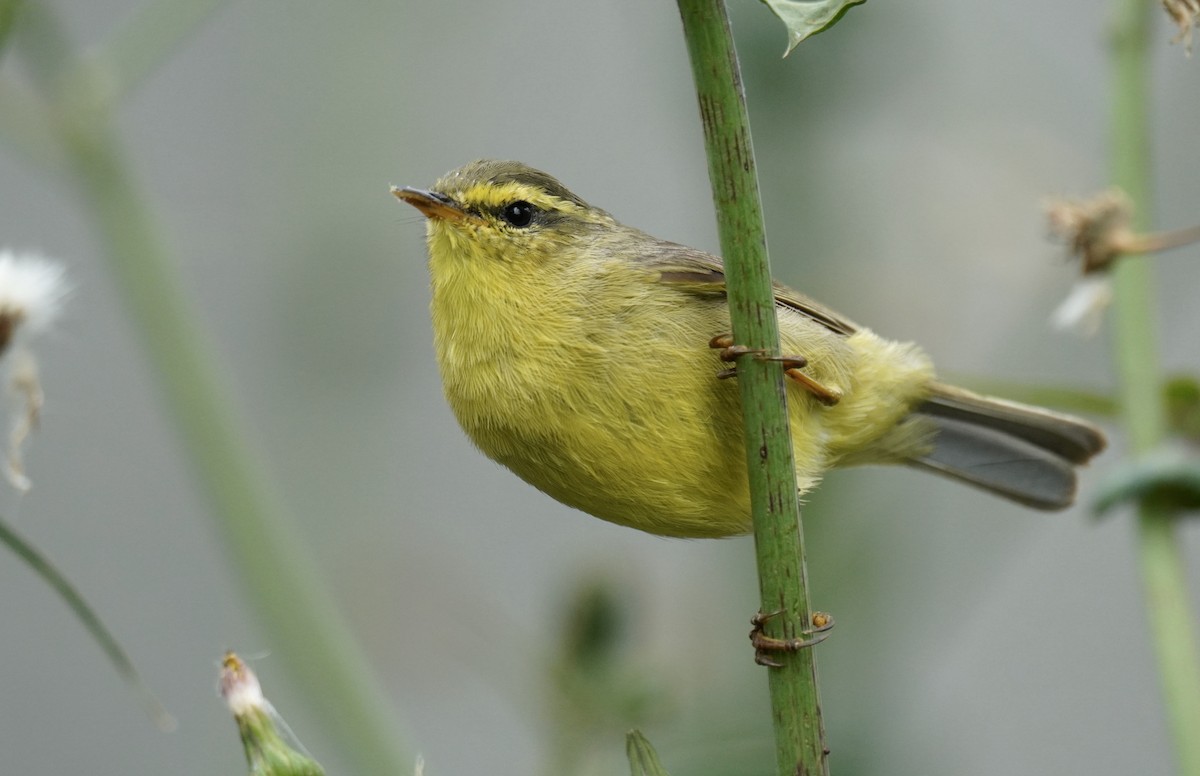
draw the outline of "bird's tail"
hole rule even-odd
[[[934,383],[930,397],[916,408],[915,413],[933,422],[936,429],[932,451],[908,461],[909,465],[942,474],[1033,508],[1048,510],[1064,509],[1073,503],[1077,485],[1076,466],[1085,463],[1105,447],[1107,441],[1100,430],[1077,418],[1043,409],[977,394],[952,386]]]

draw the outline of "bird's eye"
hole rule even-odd
[[[529,226],[533,219],[535,209],[533,205],[526,201],[520,200],[509,203],[501,209],[501,216],[506,222],[515,227],[521,228]]]

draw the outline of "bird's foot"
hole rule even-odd
[[[798,383],[821,403],[827,406],[837,405],[843,394],[840,389],[822,384],[801,371],[808,365],[807,359],[799,355],[784,355],[778,356],[770,355],[764,350],[735,344],[731,334],[723,334],[712,338],[709,343],[709,347],[720,351],[719,358],[726,363],[734,362],[738,357],[749,354],[760,360],[780,362],[787,376]],[[736,366],[721,371],[717,374],[718,380],[737,376]]]
[[[796,652],[819,644],[827,638],[834,624],[832,616],[823,612],[813,612],[810,619],[812,628],[801,631],[802,638],[782,639],[767,636],[764,631],[765,623],[780,614],[781,610],[767,614],[758,611],[751,621],[753,627],[749,635],[750,640],[755,649],[755,662],[766,667],[782,667],[782,664],[770,659],[769,654],[775,652]]]

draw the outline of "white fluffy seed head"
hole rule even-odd
[[[28,437],[36,427],[43,400],[36,360],[26,341],[29,336],[47,327],[57,315],[66,292],[62,266],[37,255],[0,249],[0,381],[8,383],[7,388],[20,404],[10,431],[0,470],[19,491],[29,490],[30,482],[24,471],[22,448]]]
[[[23,331],[36,332],[48,326],[57,315],[66,292],[63,268],[58,264],[34,253],[17,253],[7,249],[0,249],[0,317],[11,332],[18,333]]]

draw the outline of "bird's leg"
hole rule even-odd
[[[722,361],[732,362],[742,355],[751,354],[757,359],[781,362],[786,375],[798,383],[821,403],[827,406],[832,406],[838,403],[843,395],[840,389],[822,384],[801,371],[808,364],[807,359],[799,355],[772,356],[762,349],[754,349],[734,344],[732,335],[724,334],[711,338],[708,347],[720,350],[719,357]],[[736,377],[736,367],[723,370],[717,374],[718,379]]]
[[[843,396],[843,392],[839,388],[825,385],[815,380],[795,367],[788,366],[787,356],[778,358],[770,358],[766,360],[783,360],[785,374],[797,382],[816,398],[820,403],[826,406],[835,406]]]
[[[766,667],[783,667],[780,663],[769,659],[768,654],[772,652],[796,652],[813,646],[825,640],[834,625],[834,621],[831,615],[821,612],[813,612],[811,616],[811,628],[801,632],[803,638],[781,639],[767,636],[764,631],[764,626],[767,621],[779,615],[782,610],[778,610],[769,614],[758,612],[751,621],[753,627],[748,637],[755,648],[755,662]]]

